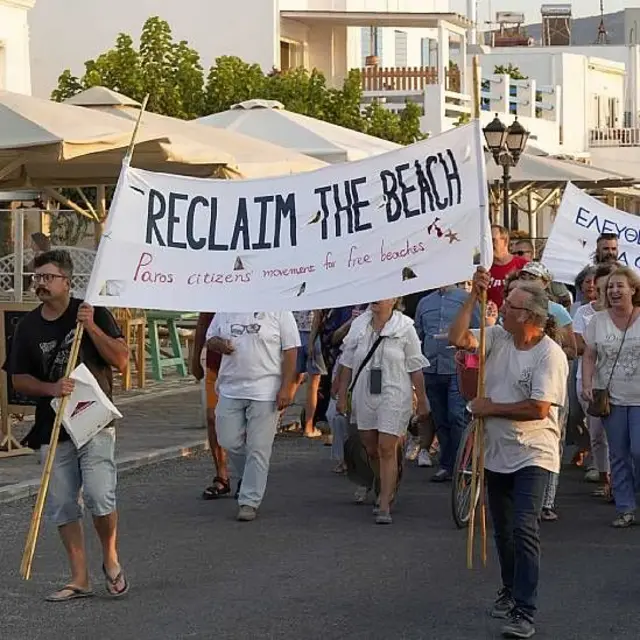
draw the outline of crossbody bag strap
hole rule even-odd
[[[612,369],[609,378],[606,388],[608,391],[610,386],[615,369],[616,366],[623,347],[627,332],[633,318],[634,313],[635,309],[633,309],[622,336],[621,344],[616,355]]]
[[[379,336],[370,349],[361,363],[349,388],[349,392],[352,392],[359,377],[362,372],[369,361],[370,361],[378,347],[384,338],[384,336]]]

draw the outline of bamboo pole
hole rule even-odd
[[[484,476],[484,421],[481,417],[475,420],[473,436],[472,469],[470,515],[467,540],[467,565],[468,569],[473,569],[473,557],[477,506],[480,510],[481,554],[483,566],[486,566],[487,557],[486,528],[486,514]],[[487,300],[486,291],[481,295],[480,306],[479,364],[477,397],[484,397],[485,391],[486,330],[486,314]],[[478,56],[473,57],[473,112],[476,119],[480,118],[481,107],[480,102],[480,85],[479,62]],[[479,505],[476,505],[476,497],[479,493]]]
[[[42,478],[33,512],[29,531],[20,569],[21,575],[26,581],[30,579],[33,560],[38,537],[47,493],[62,422],[62,417],[68,401],[68,396],[63,396],[57,412],[51,434],[49,447],[42,474]],[[83,325],[78,322],[66,368],[65,377],[69,377],[75,368],[83,333]]]
[[[41,524],[48,489],[62,423],[62,417],[68,401],[68,396],[63,396],[56,414],[52,430],[49,447],[46,458],[36,502],[32,515],[30,526],[24,551],[20,570],[21,576],[26,580],[30,579],[34,555]],[[68,379],[76,366],[84,329],[83,325],[78,322],[76,326],[74,337],[66,367],[65,375]],[[135,142],[140,125],[148,100],[148,94],[144,100],[133,131],[130,143],[123,161],[123,167],[128,166],[134,151]]]

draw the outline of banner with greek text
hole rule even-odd
[[[593,263],[598,235],[602,233],[615,233],[618,237],[619,261],[623,264],[640,269],[640,217],[613,208],[584,192],[571,183],[567,185],[541,260],[551,271],[556,281],[573,284],[576,277],[585,266]]]
[[[150,172],[124,166],[117,188],[86,293],[86,300],[93,305],[188,311],[265,311],[331,308],[405,295],[470,279],[477,264],[489,266],[492,260],[485,172],[480,126],[476,122],[422,142],[363,161],[330,166],[313,172],[259,180],[206,180]]]

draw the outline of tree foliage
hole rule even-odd
[[[528,79],[528,76],[523,75],[519,68],[511,63],[507,65],[496,65],[494,68],[494,74],[499,75],[506,75],[510,76],[514,80],[524,80]]]
[[[324,74],[317,70],[294,69],[283,72],[274,69],[266,75],[259,66],[229,55],[218,58],[205,76],[199,54],[184,41],[175,42],[169,24],[157,16],[147,19],[142,31],[138,50],[129,34],[119,34],[114,47],[92,60],[85,61],[85,73],[80,77],[75,77],[68,68],[60,75],[57,88],[52,92],[52,99],[62,101],[92,86],[103,85],[140,102],[149,94],[148,111],[179,118],[191,119],[229,109],[232,105],[251,99],[267,99],[280,101],[288,110],[403,144],[409,144],[423,138],[420,128],[421,106],[409,102],[403,111],[395,113],[376,101],[362,110],[363,101],[360,72],[356,69],[349,72],[341,88],[328,87]]]

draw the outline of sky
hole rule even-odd
[[[490,14],[494,20],[496,11],[502,11],[525,12],[526,23],[540,22],[540,7],[544,4],[572,4],[574,18],[600,14],[600,0],[576,0],[563,2],[562,0],[548,0],[544,1],[536,0],[478,0],[478,22],[482,23],[488,20]],[[605,13],[611,13],[619,11],[628,6],[640,6],[640,0],[631,1],[627,0],[603,0]],[[450,0],[450,9],[459,13],[466,14],[467,0]]]

